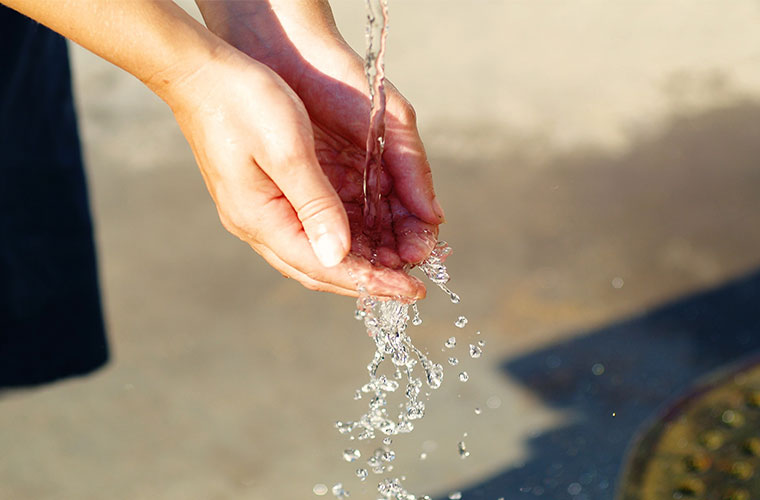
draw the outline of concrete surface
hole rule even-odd
[[[504,1],[392,0],[388,75],[415,104],[449,222],[441,233],[457,250],[449,266],[463,303],[455,307],[434,291],[420,307],[425,323],[414,336],[436,356],[446,337],[457,334],[462,345],[480,328],[487,343],[484,359],[467,363],[471,381],[459,384],[450,369],[444,387],[433,395],[428,415],[413,436],[397,440],[398,468],[414,491],[438,495],[461,488],[467,498],[611,499],[626,444],[645,419],[698,376],[760,348],[755,309],[760,295],[760,76],[760,4],[755,1]],[[44,388],[3,394],[0,403],[0,498],[20,500],[77,499],[309,499],[315,483],[345,482],[355,498],[374,498],[372,480],[361,486],[351,479],[354,468],[339,459],[344,446],[331,424],[358,415],[361,406],[350,397],[363,381],[372,346],[352,317],[352,300],[307,292],[279,275],[221,227],[186,145],[166,107],[132,78],[75,47],[75,78],[97,227],[104,293],[114,360],[97,375]],[[363,46],[363,1],[333,1],[340,27],[355,46]],[[464,431],[472,457],[462,462],[454,450]],[[451,325],[461,312],[471,320],[464,334]],[[426,461],[416,459],[422,449],[431,450]]]

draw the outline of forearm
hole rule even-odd
[[[197,22],[171,0],[133,0],[125,1],[103,0],[0,0],[4,4],[41,23],[134,75],[164,99],[172,85],[204,64],[221,50],[231,49],[224,42]]]

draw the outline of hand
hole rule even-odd
[[[384,157],[382,239],[373,249],[361,244],[361,216],[363,172],[370,105],[362,60],[339,35],[326,2],[314,0],[307,2],[252,0],[245,2],[198,1],[198,4],[209,28],[237,48],[275,70],[297,93],[305,105],[312,123],[317,154],[322,167],[344,203],[351,223],[354,250],[368,259],[374,251],[378,263],[395,269],[405,264],[419,262],[429,255],[437,235],[438,224],[443,221],[443,213],[433,191],[431,173],[417,128],[413,108],[387,81],[386,147]]]
[[[173,2],[154,0],[69,2],[63,9],[58,2],[41,2],[33,0],[0,0],[11,7],[44,24],[133,74],[170,105],[193,151],[224,226],[252,246],[279,271],[311,288],[356,296],[357,281],[364,283],[370,293],[377,295],[419,297],[425,293],[422,284],[401,271],[374,267],[365,261],[347,260],[338,265],[350,248],[351,236],[345,209],[316,157],[313,127],[301,101],[278,75],[234,48],[202,26]],[[351,170],[329,167],[330,158],[342,167],[340,142],[327,142],[328,134],[320,134],[320,155],[340,191],[351,192]]]
[[[367,262],[341,262],[350,248],[351,238],[347,216],[342,203],[324,172],[328,172],[334,183],[353,195],[353,171],[342,162],[345,154],[340,143],[329,142],[329,136],[314,130],[302,103],[284,81],[268,68],[231,48],[174,84],[164,95],[192,149],[225,228],[246,242],[284,275],[296,279],[308,288],[356,296],[356,279],[365,280],[370,293],[385,296],[401,296],[417,298],[425,294],[421,283],[399,270],[373,267]],[[315,150],[314,135],[319,137],[321,165]],[[352,264],[353,276],[349,275],[348,264]]]

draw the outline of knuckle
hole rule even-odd
[[[337,197],[331,194],[327,194],[312,198],[296,208],[296,212],[300,221],[306,223],[313,220],[318,220],[328,215],[338,207],[341,205]]]
[[[299,148],[292,148],[284,150],[270,153],[273,157],[272,160],[280,174],[289,177],[298,174],[303,168],[306,161],[303,154],[299,150]]]
[[[401,104],[399,117],[402,123],[409,125],[415,125],[417,120],[417,115],[416,111],[411,103],[405,100],[403,100]]]

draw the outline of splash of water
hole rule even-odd
[[[383,435],[382,445],[366,459],[366,466],[355,470],[355,474],[362,482],[371,474],[384,474],[392,470],[395,453],[390,447],[392,441],[391,436],[412,432],[416,421],[424,417],[426,411],[423,389],[424,384],[431,390],[439,388],[443,379],[443,365],[431,360],[415,346],[407,332],[411,309],[411,323],[416,326],[422,323],[416,304],[394,300],[383,301],[364,293],[360,282],[361,295],[357,302],[356,319],[363,321],[369,335],[374,341],[376,350],[368,366],[369,381],[356,392],[354,399],[370,398],[367,411],[356,420],[336,423],[338,431],[353,440],[366,441]],[[365,60],[365,70],[369,87],[371,103],[370,123],[367,137],[364,176],[363,236],[375,244],[379,242],[380,234],[382,158],[384,147],[386,95],[384,85],[384,57],[388,25],[388,0],[367,0],[367,50]],[[417,266],[425,275],[448,295],[452,303],[458,304],[461,298],[447,287],[450,278],[444,262],[451,253],[451,248],[444,242],[438,242],[428,258]],[[422,500],[430,497],[417,497],[404,488],[399,477],[385,477],[378,483],[377,490],[383,500]],[[357,449],[345,449],[344,460],[353,462],[361,457]],[[339,483],[333,489],[333,494],[340,499],[349,495]],[[398,407],[389,404],[389,398],[404,391]],[[460,316],[457,326],[463,328],[468,320]],[[457,344],[454,338],[452,348]]]
[[[360,441],[371,440],[383,435],[382,445],[368,458],[366,468],[356,473],[362,480],[366,478],[365,469],[377,475],[392,471],[390,463],[395,459],[395,452],[389,447],[392,443],[391,436],[412,432],[416,421],[424,417],[426,408],[422,389],[424,385],[433,390],[439,388],[443,380],[443,365],[429,359],[427,355],[414,345],[407,331],[410,320],[410,308],[414,308],[414,304],[393,300],[382,301],[364,293],[357,301],[356,317],[362,319],[369,335],[374,341],[376,349],[372,359],[367,367],[369,379],[357,392],[363,400],[365,394],[369,399],[367,411],[356,420],[335,422],[338,431]],[[428,278],[445,286],[446,282],[440,280],[441,270],[448,277],[444,262],[452,249],[442,241],[437,243],[429,257],[418,266]],[[418,498],[404,489],[399,478],[385,478],[377,485],[382,500],[414,500]],[[359,456],[353,448],[344,451],[345,461],[352,461]],[[402,401],[397,412],[389,401],[397,393]]]

